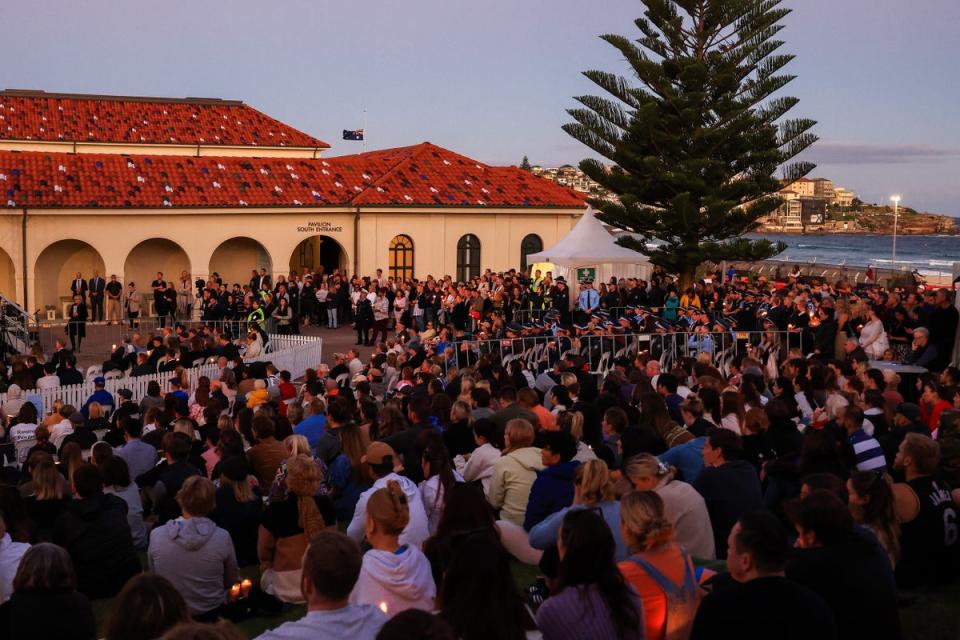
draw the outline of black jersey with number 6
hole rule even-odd
[[[932,476],[923,476],[906,482],[918,498],[920,507],[917,517],[901,525],[901,559],[896,568],[898,586],[904,587],[926,584],[943,583],[952,580],[955,575],[958,540],[960,533],[957,508],[952,499],[950,487],[944,482]]]

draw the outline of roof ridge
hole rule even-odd
[[[383,173],[374,181],[355,196],[350,199],[350,204],[353,204],[361,198],[371,189],[377,189],[380,183],[397,171],[404,163],[408,163],[421,155],[428,145],[433,146],[432,144],[426,141],[415,145],[411,145],[406,148],[412,149],[410,154],[400,159]]]
[[[182,98],[143,96],[136,96],[105,94],[93,94],[58,92],[47,92],[43,90],[27,89],[0,89],[0,96],[28,98],[67,99],[78,100],[103,101],[143,102],[169,104],[211,104],[233,106],[240,106],[245,104],[242,100],[202,97],[186,97]]]

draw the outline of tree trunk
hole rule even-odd
[[[687,266],[680,270],[678,275],[679,279],[678,289],[681,294],[688,288],[690,288],[694,286],[696,275],[697,265],[690,266]]]

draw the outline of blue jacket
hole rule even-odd
[[[706,436],[702,436],[668,450],[657,457],[660,461],[676,467],[682,475],[680,479],[692,485],[704,468],[703,451]]]
[[[587,508],[581,504],[562,509],[551,515],[531,529],[529,533],[529,543],[533,548],[544,550],[556,546],[559,533],[564,518],[568,512]],[[594,508],[598,510],[614,536],[616,548],[615,560],[619,562],[627,559],[630,554],[629,549],[621,537],[620,530],[620,504],[618,500],[599,502]]]
[[[531,488],[524,521],[524,529],[528,531],[551,514],[571,505],[574,497],[574,472],[579,465],[579,461],[569,461],[556,464],[537,472],[537,476]]]
[[[316,450],[317,444],[325,429],[326,421],[327,420],[325,414],[316,414],[308,417],[295,426],[294,431],[295,435],[302,435],[306,437],[312,450]]]
[[[91,403],[96,402],[100,404],[104,411],[104,417],[109,418],[114,408],[114,400],[112,394],[104,389],[98,389],[90,396],[81,408],[81,412],[84,417],[88,417],[88,410]]]

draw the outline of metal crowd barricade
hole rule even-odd
[[[467,340],[449,343],[454,352],[443,360],[446,368],[471,366],[484,356],[498,359],[505,368],[513,361],[520,360],[526,369],[537,375],[550,369],[564,356],[568,354],[582,357],[590,373],[601,377],[613,370],[616,360],[622,357],[632,360],[639,354],[647,354],[660,362],[663,370],[670,370],[684,358],[697,357],[701,352],[710,353],[710,363],[723,373],[728,374],[732,363],[740,356],[752,355],[758,358],[763,366],[777,368],[789,355],[791,347],[802,349],[803,333],[772,331],[739,332],[728,331],[704,333],[693,332],[620,334],[616,335],[591,335],[572,338],[548,336],[537,336],[488,340]]]

